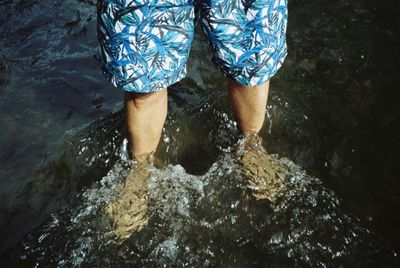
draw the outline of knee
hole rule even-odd
[[[126,92],[125,94],[125,98],[127,102],[134,106],[135,108],[139,109],[148,105],[148,103],[151,98],[151,94],[155,94],[153,93],[140,93],[130,92]]]
[[[162,102],[165,98],[166,100],[166,88],[164,91],[164,89],[156,92],[148,93],[147,93],[125,92],[125,103],[133,105],[136,109],[140,109],[149,105],[154,105],[155,103]]]

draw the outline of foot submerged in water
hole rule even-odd
[[[127,239],[141,230],[147,225],[149,218],[149,198],[148,185],[150,176],[150,172],[148,168],[152,165],[152,159],[150,156],[147,161],[141,162],[134,162],[131,169],[123,182],[119,193],[117,193],[116,198],[105,207],[105,213],[110,222],[118,244],[122,244]],[[267,200],[273,203],[276,201],[277,193],[285,181],[287,169],[274,155],[269,155],[262,145],[261,139],[257,134],[250,133],[244,135],[239,141],[236,147],[236,154],[239,158],[239,172],[244,180],[249,194],[257,200]]]
[[[278,191],[285,181],[287,170],[283,164],[276,158],[272,155],[269,155],[266,150],[262,145],[262,139],[255,133],[245,133],[239,141],[237,145],[236,152],[239,157],[239,162],[240,172],[247,184],[250,194],[258,200],[270,200],[273,204],[276,200],[276,196]]]
[[[148,209],[149,209],[149,205],[148,182],[150,177],[150,173],[147,168],[152,164],[151,161],[140,162],[134,161],[130,170],[124,181],[121,182],[121,189],[114,200],[109,203],[105,208],[105,213],[111,222],[113,231],[116,237],[116,242],[120,244],[143,228],[147,224],[149,216]]]

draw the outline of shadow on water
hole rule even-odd
[[[396,252],[400,247],[399,217],[397,211],[400,201],[399,173],[398,166],[400,135],[397,85],[399,81],[399,35],[395,16],[377,2],[343,0],[336,2],[291,0],[288,43],[290,54],[283,68],[272,82],[266,124],[261,133],[268,151],[285,157],[274,156],[288,171],[287,178],[279,190],[276,203],[251,199],[245,192],[233,148],[238,135],[226,94],[224,80],[216,70],[210,72],[210,61],[202,55],[209,53],[207,43],[201,34],[197,35],[192,51],[188,77],[169,89],[169,112],[158,154],[161,164],[160,169],[149,169],[149,217],[146,225],[122,243],[118,242],[104,207],[117,198],[123,181],[129,171],[129,163],[126,159],[122,110],[113,108],[121,98],[120,92],[108,89],[93,57],[96,53],[94,2],[73,0],[48,2],[38,1],[0,1],[0,99],[1,125],[6,126],[0,134],[1,155],[0,208],[1,261],[12,266],[144,266],[198,266],[245,266],[254,265],[275,267],[290,266],[395,266],[399,264]]]

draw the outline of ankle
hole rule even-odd
[[[154,152],[152,151],[150,152],[138,154],[133,154],[133,161],[139,164],[149,165],[153,165],[154,163]]]

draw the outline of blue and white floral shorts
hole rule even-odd
[[[116,86],[128,91],[143,93],[153,92],[166,87],[184,78],[186,74],[186,64],[194,35],[195,17],[197,17],[214,51],[213,61],[221,72],[226,76],[243,85],[257,85],[268,81],[280,68],[287,54],[286,39],[287,9],[287,0],[98,0],[98,35],[100,46],[102,68],[108,79]]]

